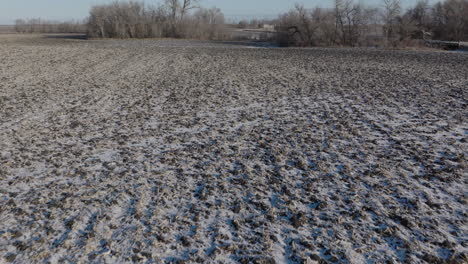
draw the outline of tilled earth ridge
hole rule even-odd
[[[148,47],[116,41],[10,40],[0,43],[0,263],[171,263],[464,263],[468,260],[467,185],[467,115],[468,55],[463,54],[345,49],[251,49],[239,47]]]

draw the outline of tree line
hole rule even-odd
[[[226,38],[225,21],[224,15],[220,9],[215,7],[211,8],[204,8],[199,5],[199,0],[164,0],[163,2],[155,5],[146,5],[141,2],[127,1],[116,1],[109,4],[92,6],[90,14],[85,23],[72,21],[62,22],[51,21],[40,19],[18,19],[15,23],[15,31],[22,33],[87,33],[88,37],[105,38],[156,38],[161,37],[207,39],[213,40]]]
[[[38,18],[32,19],[17,19],[15,22],[15,31],[21,33],[85,33],[87,29],[85,22],[79,21],[57,21],[45,20]]]
[[[216,8],[208,9],[198,6],[198,0],[165,0],[162,4],[151,6],[147,6],[142,3],[136,2],[116,2],[105,5],[94,6],[91,10],[88,25],[88,33],[91,37],[110,38],[143,38],[162,37],[185,38],[208,39],[221,39],[225,33],[224,26],[224,16],[220,9]]]
[[[263,20],[241,21],[236,27],[241,29],[255,27],[264,24],[274,25],[277,32],[277,41],[281,46],[389,46],[410,45],[417,40],[432,39],[452,41],[468,40],[468,0],[445,0],[432,5],[426,0],[420,0],[413,6],[405,10],[402,7],[401,0],[382,0],[379,6],[368,6],[357,0],[329,0],[333,2],[333,8],[320,8],[307,9],[302,5],[297,5],[289,11],[270,21]],[[219,8],[204,8],[199,5],[199,0],[163,0],[159,4],[147,5],[141,2],[132,2],[116,1],[109,4],[93,6],[86,22],[55,22],[38,19],[18,20],[15,27],[18,32],[41,33],[57,33],[61,32],[74,33],[86,32],[89,37],[106,38],[151,38],[163,37],[205,39],[225,39],[229,37],[224,15]]]
[[[294,9],[280,16],[277,21],[277,28],[280,33],[278,37],[279,44],[285,46],[368,46],[381,45],[390,46],[409,45],[416,40],[432,39],[452,41],[459,41],[468,40],[468,0],[447,0],[430,5],[427,0],[420,0],[413,6],[404,11],[400,0],[382,0],[381,5],[377,7],[367,6],[356,0],[334,0],[334,7],[326,9],[319,7],[309,10],[300,5],[296,5]]]

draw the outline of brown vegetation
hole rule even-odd
[[[33,19],[17,19],[15,22],[14,31],[21,33],[82,33],[86,32],[86,27],[85,23],[78,21],[53,21],[45,20],[38,18]]]
[[[293,9],[274,20],[261,20],[241,21],[234,26],[240,29],[258,29],[277,32],[276,40],[280,46],[372,46],[403,47],[421,44],[421,40],[432,39],[455,41],[468,40],[468,0],[447,0],[431,5],[425,0],[419,0],[414,7],[404,10],[401,5],[401,0],[382,0],[381,5],[377,7],[371,7],[355,0],[334,0],[334,7],[330,9],[317,7],[311,10],[297,4]],[[230,38],[222,11],[215,7],[209,9],[199,6],[200,0],[165,0],[161,4],[149,6],[141,2],[126,1],[118,1],[108,4],[93,6],[86,23],[74,22],[56,22],[37,19],[17,20],[15,28],[17,32],[28,33],[66,33],[87,32],[90,37],[105,38],[157,38],[161,37],[215,40]],[[268,36],[265,40],[271,40]]]
[[[308,10],[299,5],[287,13],[280,16],[277,27],[280,32],[278,39],[279,45],[308,46],[328,46],[332,45],[357,46],[366,46],[381,45],[393,47],[404,45],[410,45],[416,39],[424,40],[429,38],[436,39],[459,41],[468,39],[468,0],[446,0],[431,6],[427,0],[421,0],[413,7],[405,11],[402,7],[400,0],[383,0],[380,8],[369,7],[354,0],[335,0],[335,4],[333,9],[316,8],[312,10]]]
[[[224,23],[224,16],[219,8],[214,8],[208,9],[196,7],[197,1],[189,1],[167,0],[164,5],[154,6],[146,6],[142,3],[134,2],[116,2],[106,5],[94,6],[91,10],[88,25],[88,33],[91,37],[110,38],[139,38],[162,37],[190,38],[205,39],[218,39],[222,38],[222,30]],[[194,14],[190,14],[189,11],[196,8],[198,9]]]

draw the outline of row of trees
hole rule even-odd
[[[257,28],[264,24],[274,24],[278,33],[278,41],[280,45],[311,46],[367,46],[384,45],[389,46],[406,45],[414,39],[463,40],[468,40],[468,0],[445,0],[431,6],[427,0],[419,0],[416,5],[406,10],[402,9],[401,0],[380,0],[381,4],[376,7],[368,6],[357,0],[334,0],[334,7],[326,9],[318,7],[311,10],[299,5],[275,20],[266,21],[256,20],[240,22],[236,27],[241,28]],[[199,6],[199,0],[162,0],[158,5],[148,6],[140,2],[129,2],[117,1],[109,4],[94,6],[86,23],[74,22],[54,22],[37,19],[16,21],[16,30],[20,32],[41,33],[76,32],[87,32],[90,37],[109,38],[140,38],[163,37],[207,39],[224,39],[228,37],[223,13],[217,8],[206,9]]]
[[[136,2],[116,2],[106,5],[94,6],[91,10],[88,25],[88,33],[91,37],[110,38],[139,38],[162,37],[188,38],[207,39],[218,39],[223,38],[224,32],[224,16],[220,9],[216,8],[206,9],[198,6],[198,1],[194,0],[166,0],[164,3],[156,6],[146,6],[142,3]],[[196,12],[189,12],[195,8]]]
[[[280,16],[277,23],[277,28],[280,33],[278,40],[281,45],[311,46],[318,45],[327,45],[366,46],[383,44],[387,46],[396,46],[415,39],[424,39],[428,38],[459,41],[468,39],[468,0],[446,0],[431,6],[427,0],[419,0],[415,6],[404,11],[400,0],[382,0],[380,7],[373,7],[367,6],[356,0],[335,0],[333,9],[316,8],[311,10],[306,9],[301,5],[296,5],[294,9]]]
[[[403,20],[403,24],[408,24],[417,30],[429,32],[432,34],[434,39],[458,41],[464,40],[468,40],[468,0],[445,0],[447,1],[437,3],[431,7],[427,1],[419,1],[415,7],[407,11],[400,19]]]
[[[91,8],[89,17],[86,22],[71,21],[69,22],[58,22],[39,19],[17,19],[15,25],[15,31],[23,33],[87,33],[89,37],[106,38],[144,38],[163,37],[209,39],[222,39],[226,38],[225,24],[225,19],[223,14],[219,8],[203,8],[198,5],[199,0],[165,0],[162,4],[151,6],[147,6],[143,3],[130,1],[128,2],[118,1],[108,4],[95,6]]]
[[[350,5],[351,1],[347,1],[346,5],[342,5],[338,0],[334,10],[319,8],[319,7],[309,10],[300,5],[296,5],[294,9],[280,16],[277,27],[280,33],[278,40],[280,45],[286,46],[290,45],[301,46],[321,46],[344,45],[352,45],[361,44],[365,35],[364,32],[370,32],[375,31],[377,23],[373,22],[375,10],[365,8],[360,4]]]
[[[68,21],[64,22],[44,20],[40,19],[17,19],[15,22],[15,31],[22,33],[65,33],[63,32],[70,33],[86,33],[86,25],[84,22],[76,21]]]

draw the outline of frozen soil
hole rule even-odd
[[[465,263],[468,259],[467,117],[468,55],[459,53],[391,51],[356,49],[287,49],[247,48],[242,45],[143,45],[143,41],[89,41],[39,38],[31,36],[2,36],[0,40],[0,263],[290,263]]]

